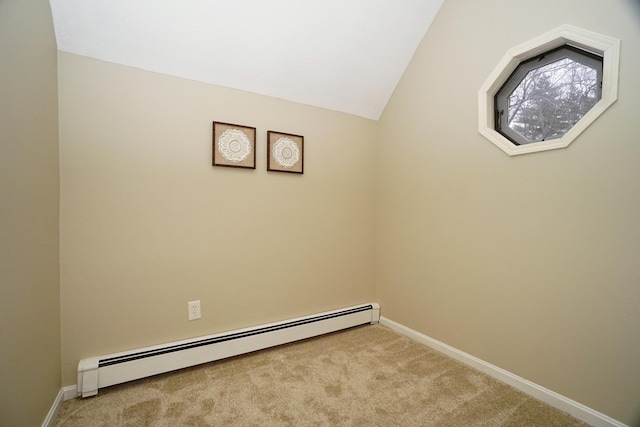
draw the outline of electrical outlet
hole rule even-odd
[[[188,302],[188,318],[189,320],[193,320],[200,319],[201,317],[201,310],[200,301],[198,300],[199,301],[194,301]]]

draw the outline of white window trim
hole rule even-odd
[[[479,132],[510,156],[567,147],[571,142],[611,105],[617,100],[620,47],[620,40],[568,25],[564,25],[509,50],[487,79],[478,92],[479,116]],[[603,81],[602,96],[599,102],[580,119],[562,138],[517,146],[494,129],[494,96],[515,69],[521,62],[566,44],[569,44],[603,56]]]

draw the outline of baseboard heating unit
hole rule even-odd
[[[263,325],[145,348],[81,360],[78,365],[78,374],[77,393],[83,397],[95,396],[101,388],[222,359],[243,354],[369,323],[378,323],[380,315],[379,304],[371,303]]]

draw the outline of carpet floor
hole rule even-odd
[[[63,403],[54,425],[58,427],[169,426],[469,426],[545,426],[588,426],[582,422],[501,382],[380,325],[366,325],[299,342],[103,389],[95,397],[69,400]]]

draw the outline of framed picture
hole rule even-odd
[[[213,166],[220,166],[256,169],[256,128],[245,126],[213,121]]]
[[[267,146],[267,170],[272,171],[285,172],[303,174],[304,148],[304,138],[303,136],[273,131],[268,131]]]

